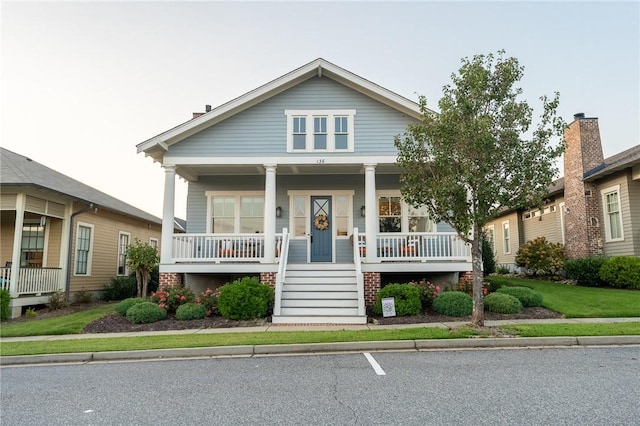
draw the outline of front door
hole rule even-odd
[[[311,262],[332,262],[332,233],[331,200],[331,196],[311,196],[311,214],[310,239],[311,253],[310,258]]]

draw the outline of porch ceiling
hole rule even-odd
[[[177,166],[176,171],[179,175],[188,180],[192,180],[200,176],[223,175],[265,175],[265,170],[262,165],[230,164],[225,165],[199,165]],[[364,175],[364,166],[361,164],[324,164],[316,165],[302,164],[298,165],[294,164],[278,164],[276,175],[326,175],[359,174]],[[396,174],[401,173],[401,169],[394,164],[378,164],[376,167],[376,174]]]

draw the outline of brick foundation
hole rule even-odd
[[[472,282],[474,277],[472,271],[468,271],[463,273],[462,274],[461,272],[459,280],[464,280],[468,282]],[[480,273],[482,279],[484,276],[484,275],[481,271]]]
[[[182,279],[182,275],[179,273],[170,273],[164,272],[159,274],[159,286],[182,286],[183,284]]]
[[[276,273],[274,272],[261,272],[260,275],[260,282],[265,284],[269,284],[271,287],[275,289],[276,277]]]
[[[376,296],[381,287],[381,277],[380,273],[376,272],[363,272],[365,307],[371,307],[375,304]]]

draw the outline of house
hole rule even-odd
[[[188,181],[186,234],[173,234],[172,227],[163,227],[160,272],[160,284],[184,284],[196,290],[222,285],[237,276],[254,275],[276,288],[273,323],[366,323],[366,306],[371,306],[383,279],[402,273],[451,281],[472,270],[470,249],[447,224],[430,222],[425,210],[407,205],[401,198],[394,136],[405,132],[407,125],[422,118],[417,104],[325,60],[319,58],[229,102],[193,115],[192,119],[139,144],[136,149],[160,163],[165,170],[164,223],[173,217],[176,175]]]
[[[12,317],[20,316],[22,307],[46,303],[53,292],[64,291],[71,295],[80,290],[98,292],[115,276],[128,274],[125,255],[126,247],[137,239],[159,247],[161,232],[161,220],[145,212],[62,174],[26,157],[0,147],[0,219],[1,257],[0,280],[2,287],[10,291]]]
[[[494,243],[496,263],[515,269],[515,255],[522,244],[539,236],[545,236],[548,241],[565,244],[565,252],[568,258],[580,258],[592,255],[619,256],[640,256],[640,144],[604,159],[597,118],[587,118],[582,113],[576,114],[565,132],[564,177],[557,180],[550,189],[547,201],[541,208],[507,211],[484,228]]]

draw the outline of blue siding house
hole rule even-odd
[[[381,282],[381,274],[411,273],[457,280],[458,274],[471,271],[470,249],[448,225],[432,223],[423,209],[408,205],[401,199],[397,155],[393,139],[421,117],[417,104],[325,60],[317,59],[248,93],[204,113],[138,145],[138,152],[150,156],[165,168],[164,223],[173,223],[176,174],[188,182],[187,233],[175,234],[172,227],[163,227],[160,271],[162,283],[180,283],[198,290],[218,285],[238,276],[257,275],[276,289],[273,323],[366,323],[366,307],[372,305]]]

